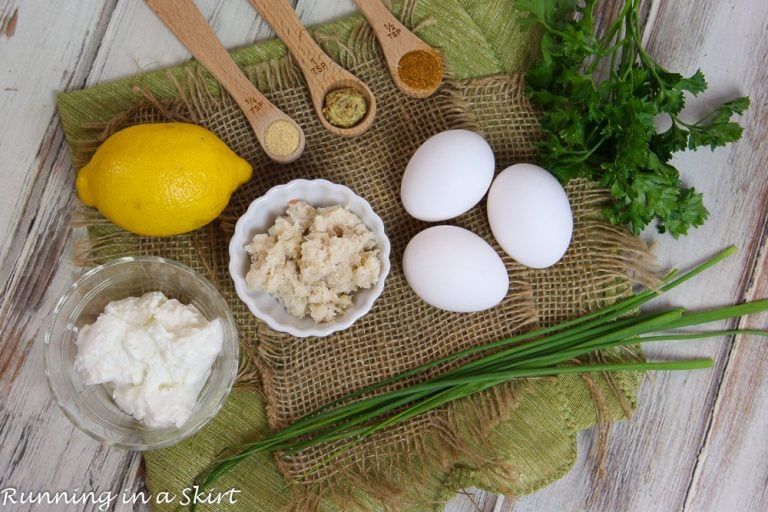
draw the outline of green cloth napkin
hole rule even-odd
[[[577,375],[531,381],[512,418],[493,430],[491,437],[517,475],[515,480],[501,483],[474,469],[457,467],[435,482],[433,495],[425,497],[425,505],[419,510],[439,510],[459,489],[474,485],[497,492],[521,495],[533,492],[563,476],[576,461],[576,437],[578,432],[595,424],[598,416],[594,395]],[[395,5],[395,11],[410,25],[418,27],[418,34],[428,43],[442,50],[451,78],[461,79],[522,72],[537,52],[537,35],[521,29],[514,3],[507,0],[421,0]],[[171,510],[189,495],[189,487],[195,475],[204,468],[226,447],[253,439],[268,432],[264,404],[259,393],[235,388],[217,417],[195,436],[175,446],[145,454],[148,485],[156,500],[171,502],[152,504],[156,510]],[[93,137],[83,123],[106,122],[137,104],[135,85],[150,91],[159,99],[177,97],[177,88],[172,77],[180,78],[193,63],[99,85],[85,90],[60,94],[58,102],[65,133],[73,155],[77,154],[80,142]],[[199,510],[237,510],[270,512],[286,506],[290,492],[272,456],[255,455],[221,480],[213,490],[213,497],[220,496],[222,503],[201,506]],[[282,57],[287,52],[280,41],[270,40],[232,52],[233,58],[243,67]],[[354,16],[312,30],[317,39],[344,41],[361,21],[361,16]],[[633,408],[641,376],[636,374],[618,374],[617,381],[621,392]],[[623,418],[623,410],[603,380],[596,379],[610,419]],[[344,47],[339,44],[332,56],[339,60]],[[370,509],[378,510],[381,506],[374,500],[369,500]],[[219,86],[210,78],[208,85],[214,91]],[[270,83],[258,83],[259,87],[268,92]],[[236,505],[228,505],[228,496],[237,500]],[[242,492],[222,494],[231,489]]]

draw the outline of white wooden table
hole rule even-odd
[[[42,359],[44,324],[59,295],[79,274],[72,263],[73,242],[84,234],[71,228],[69,213],[76,202],[74,179],[54,101],[55,93],[177,63],[190,56],[141,1],[93,0],[54,2],[39,0],[0,0],[0,284],[0,489],[114,491],[143,486],[139,454],[104,447],[73,428],[54,403],[45,381]],[[580,435],[580,457],[572,473],[550,487],[515,502],[483,493],[475,494],[476,509],[515,511],[768,511],[768,343],[751,337],[649,347],[649,358],[713,357],[717,365],[710,371],[653,375],[642,387],[636,416],[613,427],[607,462],[608,478],[601,488],[592,478],[595,460],[587,455],[596,437],[592,430]],[[705,307],[768,296],[768,36],[768,3],[764,0],[651,0],[645,40],[660,62],[673,70],[691,72],[700,65],[709,80],[710,90],[689,109],[692,118],[715,103],[743,93],[751,96],[753,105],[742,121],[746,128],[743,141],[726,149],[685,154],[677,162],[687,181],[703,192],[712,217],[705,226],[682,240],[659,237],[654,250],[663,264],[685,267],[732,243],[741,251],[718,270],[667,297],[669,303]],[[196,0],[227,47],[241,46],[272,35],[246,1]],[[298,0],[295,7],[307,25],[330,21],[354,11],[351,0]],[[476,511],[470,499],[459,496],[448,505],[447,511]],[[743,322],[741,326],[768,327],[768,315]],[[0,493],[0,510],[33,510],[28,506],[3,505]],[[51,510],[79,510],[73,506],[59,506]],[[618,2],[604,1],[603,9]]]

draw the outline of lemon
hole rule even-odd
[[[87,205],[96,207],[104,216],[122,228],[136,234],[152,236],[168,236],[188,232],[203,226],[217,217],[226,206],[232,193],[252,176],[252,165],[237,155],[213,133],[196,125],[184,123],[139,124],[116,132],[99,147],[89,163],[78,172],[76,187],[81,201]]]

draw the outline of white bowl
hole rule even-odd
[[[299,337],[324,336],[347,328],[370,310],[375,300],[381,293],[390,268],[390,244],[381,219],[373,210],[369,203],[345,186],[320,179],[313,180],[297,179],[286,184],[273,187],[263,196],[253,201],[247,210],[239,219],[229,246],[229,270],[239,297],[246,304],[253,315],[265,322],[273,329]],[[247,287],[245,277],[251,265],[250,255],[245,248],[256,234],[266,233],[278,216],[283,215],[291,200],[302,200],[316,207],[343,205],[358,216],[373,233],[378,243],[381,272],[378,280],[372,288],[358,290],[353,297],[353,305],[332,321],[319,323],[308,317],[300,319],[290,314],[276,299],[266,292],[252,290]]]

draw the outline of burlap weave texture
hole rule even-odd
[[[434,97],[423,101],[407,98],[395,89],[377,52],[353,52],[344,63],[370,86],[378,100],[378,115],[371,130],[357,139],[343,139],[326,133],[309,107],[309,97],[295,68],[284,60],[246,67],[254,82],[270,82],[270,99],[304,126],[308,148],[300,160],[288,166],[275,165],[264,156],[243,117],[230,98],[211,95],[195,70],[175,79],[177,99],[160,101],[148,93],[137,108],[116,117],[92,144],[80,140],[78,162],[85,162],[100,140],[117,129],[137,122],[190,121],[208,127],[255,166],[254,179],[238,191],[219,220],[191,234],[164,239],[138,237],[119,231],[91,211],[83,215],[92,235],[84,261],[91,263],[122,254],[156,254],[183,262],[211,278],[233,309],[242,338],[243,357],[239,385],[263,391],[270,427],[279,428],[346,392],[452,352],[575,315],[626,293],[630,283],[627,272],[641,270],[645,250],[637,240],[598,218],[606,194],[581,181],[567,187],[575,216],[574,241],[562,263],[546,271],[531,271],[504,257],[511,279],[510,293],[500,306],[486,312],[464,315],[438,311],[419,300],[404,282],[399,259],[409,238],[429,225],[408,217],[399,201],[400,180],[409,156],[428,136],[448,128],[465,128],[483,133],[495,150],[498,171],[511,163],[533,160],[537,128],[535,114],[524,98],[520,75],[448,81]],[[250,202],[272,186],[297,178],[322,178],[345,184],[367,199],[382,218],[392,244],[392,272],[374,309],[347,331],[322,339],[296,339],[273,331],[253,318],[236,296],[227,273],[227,247],[233,224]],[[324,460],[334,446],[320,446],[277,461],[287,480],[294,482],[292,508],[379,508],[384,503],[405,511],[436,507],[447,491],[472,483],[510,494],[530,491],[564,472],[572,462],[573,453],[561,453],[562,464],[544,471],[545,477],[532,477],[529,468],[511,459],[501,432],[520,404],[526,412],[537,399],[550,404],[554,423],[563,422],[563,436],[572,436],[584,420],[572,419],[569,404],[590,393],[576,388],[563,397],[564,384],[580,387],[577,379],[509,386],[421,417],[381,433],[298,482],[294,480]],[[164,489],[169,482],[160,472],[170,470],[192,449],[182,446],[167,450],[175,464],[164,462],[162,454],[148,454],[151,488]],[[491,237],[483,203],[451,223],[477,232],[503,254]],[[619,375],[616,387],[623,395],[616,400],[631,400],[637,377]],[[371,35],[362,29],[356,37],[372,47]],[[547,435],[536,434],[537,443],[546,443]],[[595,406],[584,403],[587,418]],[[541,444],[529,453],[548,450]]]
[[[533,158],[538,122],[523,93],[520,77],[503,77],[447,82],[435,96],[427,100],[406,99],[396,90],[377,56],[352,68],[376,93],[380,108],[374,128],[358,139],[341,139],[326,132],[310,110],[301,108],[310,100],[298,81],[272,94],[273,101],[304,126],[309,146],[301,159],[290,166],[275,165],[263,155],[241,113],[228,97],[214,98],[201,89],[200,78],[192,74],[179,92],[184,101],[170,102],[147,101],[110,125],[102,136],[137,122],[194,121],[212,130],[254,165],[254,179],[237,191],[226,211],[215,224],[188,235],[164,239],[135,236],[120,232],[92,239],[89,256],[99,258],[126,244],[133,245],[132,254],[157,254],[189,264],[212,279],[232,306],[242,338],[244,355],[239,384],[263,387],[271,426],[278,429],[345,393],[470,346],[494,341],[518,331],[572,316],[626,291],[625,233],[598,220],[595,213],[605,195],[582,181],[567,188],[576,218],[573,244],[563,261],[551,270],[532,271],[504,256],[511,279],[510,292],[499,306],[481,313],[457,314],[437,310],[417,298],[406,284],[399,261],[408,239],[429,225],[408,216],[398,199],[402,170],[418,145],[431,135],[449,128],[473,129],[485,135],[494,148],[499,168]],[[346,184],[369,201],[382,218],[391,241],[393,269],[383,292],[370,314],[345,331],[324,338],[300,339],[276,332],[254,319],[236,296],[227,273],[227,247],[233,223],[253,199],[275,185],[297,178],[323,178]],[[514,411],[514,385],[500,395],[472,398],[474,413],[470,417],[449,406],[380,433],[306,476],[340,444],[319,446],[278,460],[288,481],[300,479],[297,505],[312,509],[327,496],[340,497],[362,488],[370,494],[380,485],[382,501],[405,490],[394,491],[407,472],[410,484],[430,477],[416,475],[413,467],[445,470],[461,458],[469,461],[480,443],[461,433],[492,426]],[[470,229],[495,246],[482,203],[451,223]],[[511,478],[515,468],[507,468],[506,477]],[[100,223],[92,217],[90,226]]]

